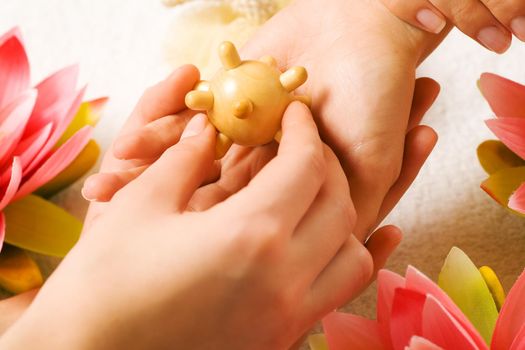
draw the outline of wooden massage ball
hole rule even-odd
[[[185,100],[187,107],[193,110],[207,112],[210,121],[218,131],[216,149],[216,159],[222,158],[233,144],[252,147],[266,144],[280,139],[281,121],[285,110],[292,101],[297,100],[309,104],[309,97],[293,95],[293,91],[305,83],[307,79],[307,70],[302,67],[293,67],[283,73],[278,69],[275,59],[269,56],[264,57],[257,61],[250,60],[242,61],[233,43],[225,42],[220,45],[219,51],[222,67],[210,81],[202,81],[198,83],[194,90],[187,94]]]

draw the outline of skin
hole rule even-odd
[[[441,25],[437,25],[429,27],[418,21],[418,12],[425,9],[431,11],[444,22],[448,19],[463,32],[490,50],[500,53],[505,52],[511,44],[512,34],[521,40],[525,42],[525,2],[518,0],[415,0],[410,1],[388,0],[382,0],[386,7],[398,16],[409,23],[424,30],[434,33],[440,31]],[[496,28],[501,34],[501,43],[484,42],[478,37],[483,28]],[[519,18],[523,18],[523,25],[518,27]]]
[[[335,0],[323,7],[327,17],[319,18],[315,1],[303,0],[284,11],[267,24],[243,51],[243,55],[260,56],[269,52],[276,55],[282,68],[305,63],[310,72],[310,78],[306,91],[315,101],[313,111],[323,139],[336,151],[351,187],[357,217],[349,210],[339,218],[346,218],[346,239],[340,246],[351,240],[352,252],[333,276],[345,285],[332,284],[329,289],[336,295],[324,295],[321,309],[298,307],[303,313],[293,314],[294,320],[279,313],[267,316],[277,321],[285,319],[294,325],[286,335],[275,335],[276,345],[289,344],[323,314],[349,300],[369,284],[370,276],[381,267],[400,240],[400,231],[389,226],[370,234],[390,209],[394,206],[416,175],[435,143],[437,135],[429,128],[419,125],[420,120],[437,95],[438,87],[430,80],[414,80],[416,66],[437,44],[442,37],[430,36],[400,21],[376,1]],[[195,67],[185,66],[164,81],[149,89],[139,103],[114,146],[106,156],[99,175],[86,183],[84,194],[93,200],[93,192],[112,200],[107,203],[93,203],[86,221],[86,234],[81,241],[90,243],[79,244],[48,282],[35,303],[4,339],[14,346],[25,338],[36,341],[47,332],[44,328],[39,331],[34,327],[62,302],[68,289],[76,298],[89,288],[78,279],[84,280],[86,269],[93,267],[89,275],[112,280],[107,264],[81,265],[85,259],[90,262],[115,258],[116,248],[101,249],[108,256],[92,259],[109,240],[99,238],[125,231],[108,232],[104,227],[128,223],[130,217],[140,217],[138,206],[134,216],[127,202],[140,203],[148,208],[154,201],[149,198],[138,201],[128,188],[145,176],[179,140],[181,132],[192,115],[184,110],[184,96],[199,78]],[[276,144],[254,149],[234,147],[222,162],[211,165],[202,178],[204,186],[194,191],[185,207],[195,215],[212,210],[245,187],[276,156]],[[84,299],[77,304],[87,312],[66,313],[57,318],[56,330],[62,324],[82,323],[85,331],[79,331],[78,339],[63,339],[65,343],[90,339],[90,327],[108,314],[107,301],[98,308]],[[144,231],[150,232],[152,219],[147,228],[140,222],[134,222],[142,231],[109,241],[129,244],[130,253],[113,271],[116,277],[131,266],[143,266],[136,261],[136,252],[152,243],[140,241]],[[115,344],[120,344],[118,334],[135,331],[133,314],[124,313],[130,321],[131,330],[118,322],[107,325],[106,342],[115,334]],[[316,247],[326,257],[335,246],[317,231]],[[166,304],[160,292],[158,311],[176,310],[187,302],[179,299]],[[174,169],[166,169],[159,178],[142,185],[140,192],[159,181],[173,180]],[[210,224],[212,228],[225,226],[204,216],[187,227]],[[150,322],[138,321],[155,331],[166,320],[159,316]],[[264,213],[264,195],[252,197],[252,205]],[[247,272],[246,278],[265,279],[255,273],[261,261],[253,260],[253,269]],[[204,289],[194,283],[186,285],[178,279],[170,287]],[[215,244],[214,253],[233,257],[232,251]],[[238,294],[253,302],[254,289]],[[122,290],[105,290],[112,301]],[[202,268],[216,267],[220,260],[209,260]],[[166,196],[165,188],[151,187],[161,197]],[[307,39],[320,35],[317,28],[323,28],[322,40],[313,41]],[[240,210],[248,206],[231,209],[237,222]],[[105,283],[88,279],[90,288]],[[300,192],[291,187],[276,194]],[[267,329],[252,337],[273,335]],[[202,328],[200,337],[207,336],[211,328]],[[156,268],[151,268],[142,277],[149,278]],[[161,248],[168,245],[160,238],[156,243]],[[158,132],[167,127],[171,127],[169,135]],[[280,272],[284,259],[273,267]],[[137,286],[136,274],[127,277]],[[217,308],[226,301],[214,298]],[[349,268],[358,268],[361,273],[348,273]],[[359,276],[359,278],[341,279],[340,276]],[[328,173],[337,172],[336,167],[331,165]],[[141,295],[152,296],[150,288]],[[156,227],[164,240],[161,230],[169,226]],[[308,270],[310,265],[305,263],[300,270]],[[131,298],[125,306],[133,305],[135,299]],[[177,295],[171,289],[169,295],[176,299]],[[248,233],[250,224],[241,225]],[[282,40],[275,42],[276,31]],[[255,316],[260,311],[248,308]],[[171,267],[181,265],[169,260]],[[194,292],[196,299],[206,297]],[[309,260],[316,256],[309,250]],[[142,297],[137,307],[148,299]],[[249,328],[248,334],[260,328]],[[176,255],[172,248],[169,259]],[[329,46],[331,41],[342,45]],[[131,282],[122,280],[122,286]],[[342,23],[355,23],[351,27]],[[328,53],[319,57],[318,52]],[[146,337],[143,341],[155,341]],[[325,21],[335,25],[324,25]]]
[[[293,4],[270,20],[242,51],[242,56],[255,58],[270,53],[276,57],[282,69],[302,64],[308,69],[309,79],[303,92],[311,96],[314,102],[312,108],[323,139],[337,154],[347,175],[358,216],[355,233],[363,243],[401,197],[418,172],[436,142],[436,135],[429,127],[419,126],[422,114],[417,112],[419,118],[410,118],[412,101],[419,98],[424,110],[429,109],[440,88],[428,79],[415,82],[415,68],[441,40],[441,36],[429,35],[399,20],[377,1],[333,0],[322,5],[324,16],[319,16],[319,2],[311,0],[302,0]],[[145,129],[124,134],[116,141],[115,156],[121,159],[137,159],[137,165],[146,165],[160,155],[163,150],[178,141],[181,119],[173,117],[163,118],[150,118],[151,123]],[[121,172],[115,177],[106,174],[88,181],[84,193],[88,199],[106,200],[142,169],[133,169],[129,173]],[[218,166],[222,173],[241,158],[252,164],[262,164],[266,156],[264,151],[235,147]],[[227,193],[229,185],[220,178],[219,183]],[[405,157],[406,152],[418,156]]]
[[[193,118],[186,128],[179,143],[171,147],[143,173],[123,188],[91,223],[79,242],[47,282],[24,315],[1,339],[0,348],[26,349],[35,344],[44,349],[83,349],[103,347],[107,349],[181,348],[202,349],[218,348],[243,349],[249,343],[251,349],[286,349],[320,317],[357,293],[373,274],[375,257],[351,233],[356,218],[345,175],[335,155],[321,140],[309,110],[301,103],[293,103],[283,118],[283,137],[276,156],[244,187],[223,201],[213,203],[214,192],[202,184],[213,169],[215,132],[203,114]],[[197,212],[187,209],[197,191],[210,205],[209,209]],[[70,300],[67,308],[62,307],[64,300]],[[175,179],[165,174],[179,174]]]

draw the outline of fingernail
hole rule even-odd
[[[494,26],[490,26],[492,27],[487,27],[482,29],[478,34],[478,40],[485,46],[489,49],[497,53],[502,53],[506,51],[510,46],[511,42],[507,36],[498,28]]]
[[[89,194],[90,193],[89,188],[90,187],[89,184],[84,184],[84,185],[81,190],[81,193],[84,199],[88,201],[92,202],[96,201],[96,198],[92,198],[94,197]]]
[[[190,120],[181,136],[181,140],[198,135],[199,134],[204,130],[207,124],[207,118],[206,116],[202,114],[198,114]]]
[[[516,18],[511,21],[511,28],[513,32],[520,40],[525,41],[525,16],[521,16]]]
[[[417,20],[424,28],[430,32],[437,34],[443,30],[446,25],[446,20],[442,18],[431,10],[425,8],[420,10],[416,15]]]

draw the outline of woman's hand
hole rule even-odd
[[[382,0],[385,5],[394,13],[402,19],[415,26],[432,33],[440,33],[446,25],[447,18],[463,32],[487,48],[498,53],[503,53],[509,48],[512,38],[512,33],[521,40],[525,42],[525,2],[518,0],[412,0],[408,1],[398,0]]]
[[[203,114],[194,117],[183,132],[180,142],[166,150],[160,158],[115,195],[93,219],[78,243],[47,282],[27,312],[4,336],[0,345],[10,349],[26,349],[38,344],[39,348],[161,349],[165,348],[286,349],[318,319],[350,298],[368,283],[374,269],[374,260],[386,258],[394,246],[378,245],[371,254],[351,233],[355,223],[355,216],[345,175],[336,157],[321,141],[309,111],[304,105],[293,103],[283,118],[283,137],[276,157],[269,161],[258,174],[226,199],[216,200],[213,184],[204,185],[214,168],[215,131]],[[187,210],[195,197],[206,198],[209,208],[201,211]],[[396,229],[386,228],[389,237],[398,235]]]
[[[276,56],[283,69],[295,65],[306,65],[309,71],[306,93],[313,97],[313,110],[323,138],[338,155],[349,181],[358,215],[355,234],[363,242],[398,201],[414,179],[436,142],[436,135],[429,127],[418,126],[424,114],[432,104],[440,87],[430,79],[415,80],[415,67],[438,43],[442,37],[428,35],[399,20],[376,0],[333,0],[326,2],[302,0],[285,9],[267,23],[243,50],[243,57],[252,59],[268,54]],[[177,127],[165,127],[176,120],[153,112],[147,119],[152,122],[145,128],[123,133],[116,141],[114,156],[124,159],[140,159],[140,164],[153,160],[167,147],[177,142],[180,135]],[[254,150],[238,147],[234,147],[217,167],[222,171],[218,192],[226,192],[239,174],[253,174],[268,159],[267,152],[258,148]],[[92,177],[86,184],[86,195],[92,199],[108,198],[129,180],[137,176],[144,169],[136,169],[123,172]],[[175,99],[184,99],[178,91]],[[96,194],[102,190],[106,192],[103,197]]]
[[[312,109],[323,139],[338,155],[347,176],[358,216],[355,234],[363,242],[402,196],[414,179],[436,142],[437,137],[431,128],[419,126],[422,116],[432,104],[439,90],[437,84],[428,79],[415,83],[415,68],[446,34],[446,29],[441,36],[427,34],[405,23],[394,16],[377,0],[298,0],[275,16],[250,40],[241,53],[246,57],[255,58],[269,54],[275,56],[283,69],[298,65],[308,68],[309,78],[302,93],[311,96],[313,101]],[[421,109],[413,112],[413,102],[420,103]],[[415,100],[421,97],[424,103]]]

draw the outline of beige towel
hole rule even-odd
[[[219,65],[218,55],[214,54],[220,43],[225,40],[232,41],[237,47],[241,47],[255,31],[262,24],[287,4],[290,0],[164,0],[165,5],[176,7],[165,45],[165,51],[168,62],[174,67],[187,63],[193,63],[200,68],[204,77],[208,77],[218,69]]]

